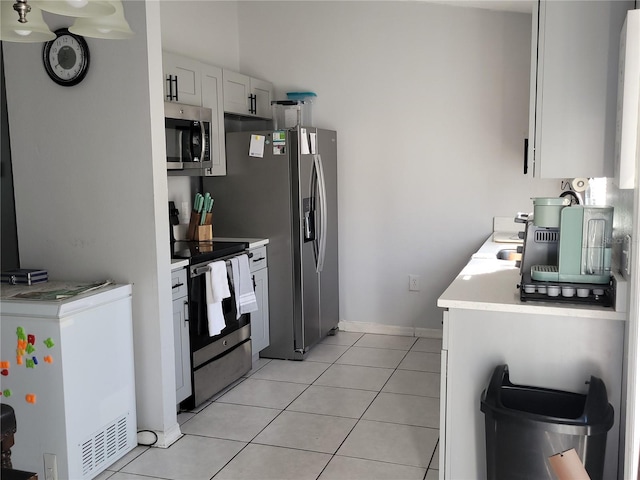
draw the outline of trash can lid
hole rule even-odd
[[[604,381],[591,375],[587,395],[544,388],[516,385],[510,382],[508,365],[498,365],[495,369],[488,386],[481,394],[481,411],[503,419],[515,422],[526,422],[532,424],[544,424],[546,428],[555,425],[567,433],[566,429],[573,426],[580,430],[572,433],[594,434],[607,431],[613,426],[613,407],[609,404]]]

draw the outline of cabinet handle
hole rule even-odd
[[[184,285],[183,283],[178,283],[172,286],[172,290],[180,287]]]
[[[250,103],[249,104],[249,113],[254,114],[258,113],[257,112],[257,98],[255,94],[250,94],[248,98]]]
[[[166,95],[167,99],[167,100],[171,101],[173,100],[178,101],[178,79],[177,75],[168,75],[166,80],[168,84],[168,92],[170,92]],[[175,96],[174,93],[174,84],[175,86]]]
[[[528,172],[528,138],[524,138],[524,162],[523,173],[526,175]]]
[[[252,278],[254,293],[256,288],[255,276],[256,275],[252,275]]]
[[[168,92],[166,96],[167,100],[172,100],[172,75],[168,75],[166,79],[167,87],[167,92]]]
[[[185,324],[188,324],[189,320],[189,315],[188,302],[186,299],[183,304],[184,318]]]
[[[254,262],[259,262],[266,259],[264,258],[266,257],[261,257],[259,258],[251,260]]]

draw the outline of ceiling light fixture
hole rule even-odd
[[[97,16],[110,15],[115,12],[115,7],[107,1],[101,0],[32,0],[32,4],[38,7],[44,11],[56,14],[75,17],[93,17]]]
[[[52,40],[57,37],[49,28],[43,19],[41,10],[34,6],[32,7],[24,2],[25,7],[24,13],[29,12],[28,21],[23,21],[21,15],[16,17],[15,6],[10,1],[0,0],[0,40],[9,42],[30,43],[40,43]]]
[[[126,39],[132,37],[134,34],[124,16],[123,6],[121,0],[107,2],[115,7],[115,12],[110,15],[87,18],[78,18],[69,29],[70,32],[87,37],[109,39]]]
[[[69,31],[77,35],[88,37],[104,39],[127,39],[134,35],[124,15],[122,0],[31,0],[28,4],[26,0],[15,0],[15,4],[9,0],[0,0],[1,7],[0,28],[0,40],[12,42],[29,43],[47,42],[54,39],[55,35],[43,20],[42,11],[66,16],[77,17]]]

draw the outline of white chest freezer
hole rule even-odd
[[[109,285],[82,293],[77,292],[90,288],[89,284],[50,281],[46,283],[29,286],[1,285],[0,290],[0,325],[1,329],[0,354],[0,401],[9,405],[15,410],[17,429],[12,454],[13,468],[36,472],[41,479],[91,479],[135,447],[137,442],[136,423],[133,345],[132,332],[131,285]]]

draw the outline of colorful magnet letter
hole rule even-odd
[[[35,365],[33,359],[26,359],[26,368],[34,368]]]
[[[48,339],[44,340],[44,344],[48,347],[46,348],[51,348],[56,345],[55,344],[51,338],[46,338]]]
[[[0,375],[4,376],[8,376],[9,374],[9,370],[7,369],[4,369],[0,370]]]
[[[9,397],[12,395],[12,391],[10,389],[6,389],[2,391],[2,393],[3,395],[8,398]]]
[[[33,345],[34,344],[28,343],[26,347],[26,352],[29,354],[33,353],[36,350]]]
[[[33,363],[36,365],[38,365],[38,362],[37,357],[33,356],[32,359]]]
[[[35,404],[36,402],[36,395],[34,394],[27,394],[25,397],[27,403]]]
[[[30,344],[35,345],[35,336],[32,334],[28,334],[27,337],[27,342]]]
[[[22,355],[18,354],[16,357],[16,361],[17,365],[22,365],[23,363],[23,359]]]
[[[22,340],[26,340],[26,336],[22,327],[18,327],[16,333],[17,333],[17,337]]]
[[[50,364],[53,363],[53,358],[50,356],[45,356],[44,359],[45,362]]]
[[[5,369],[11,368],[10,367],[10,362],[8,361],[0,361],[0,368]]]

